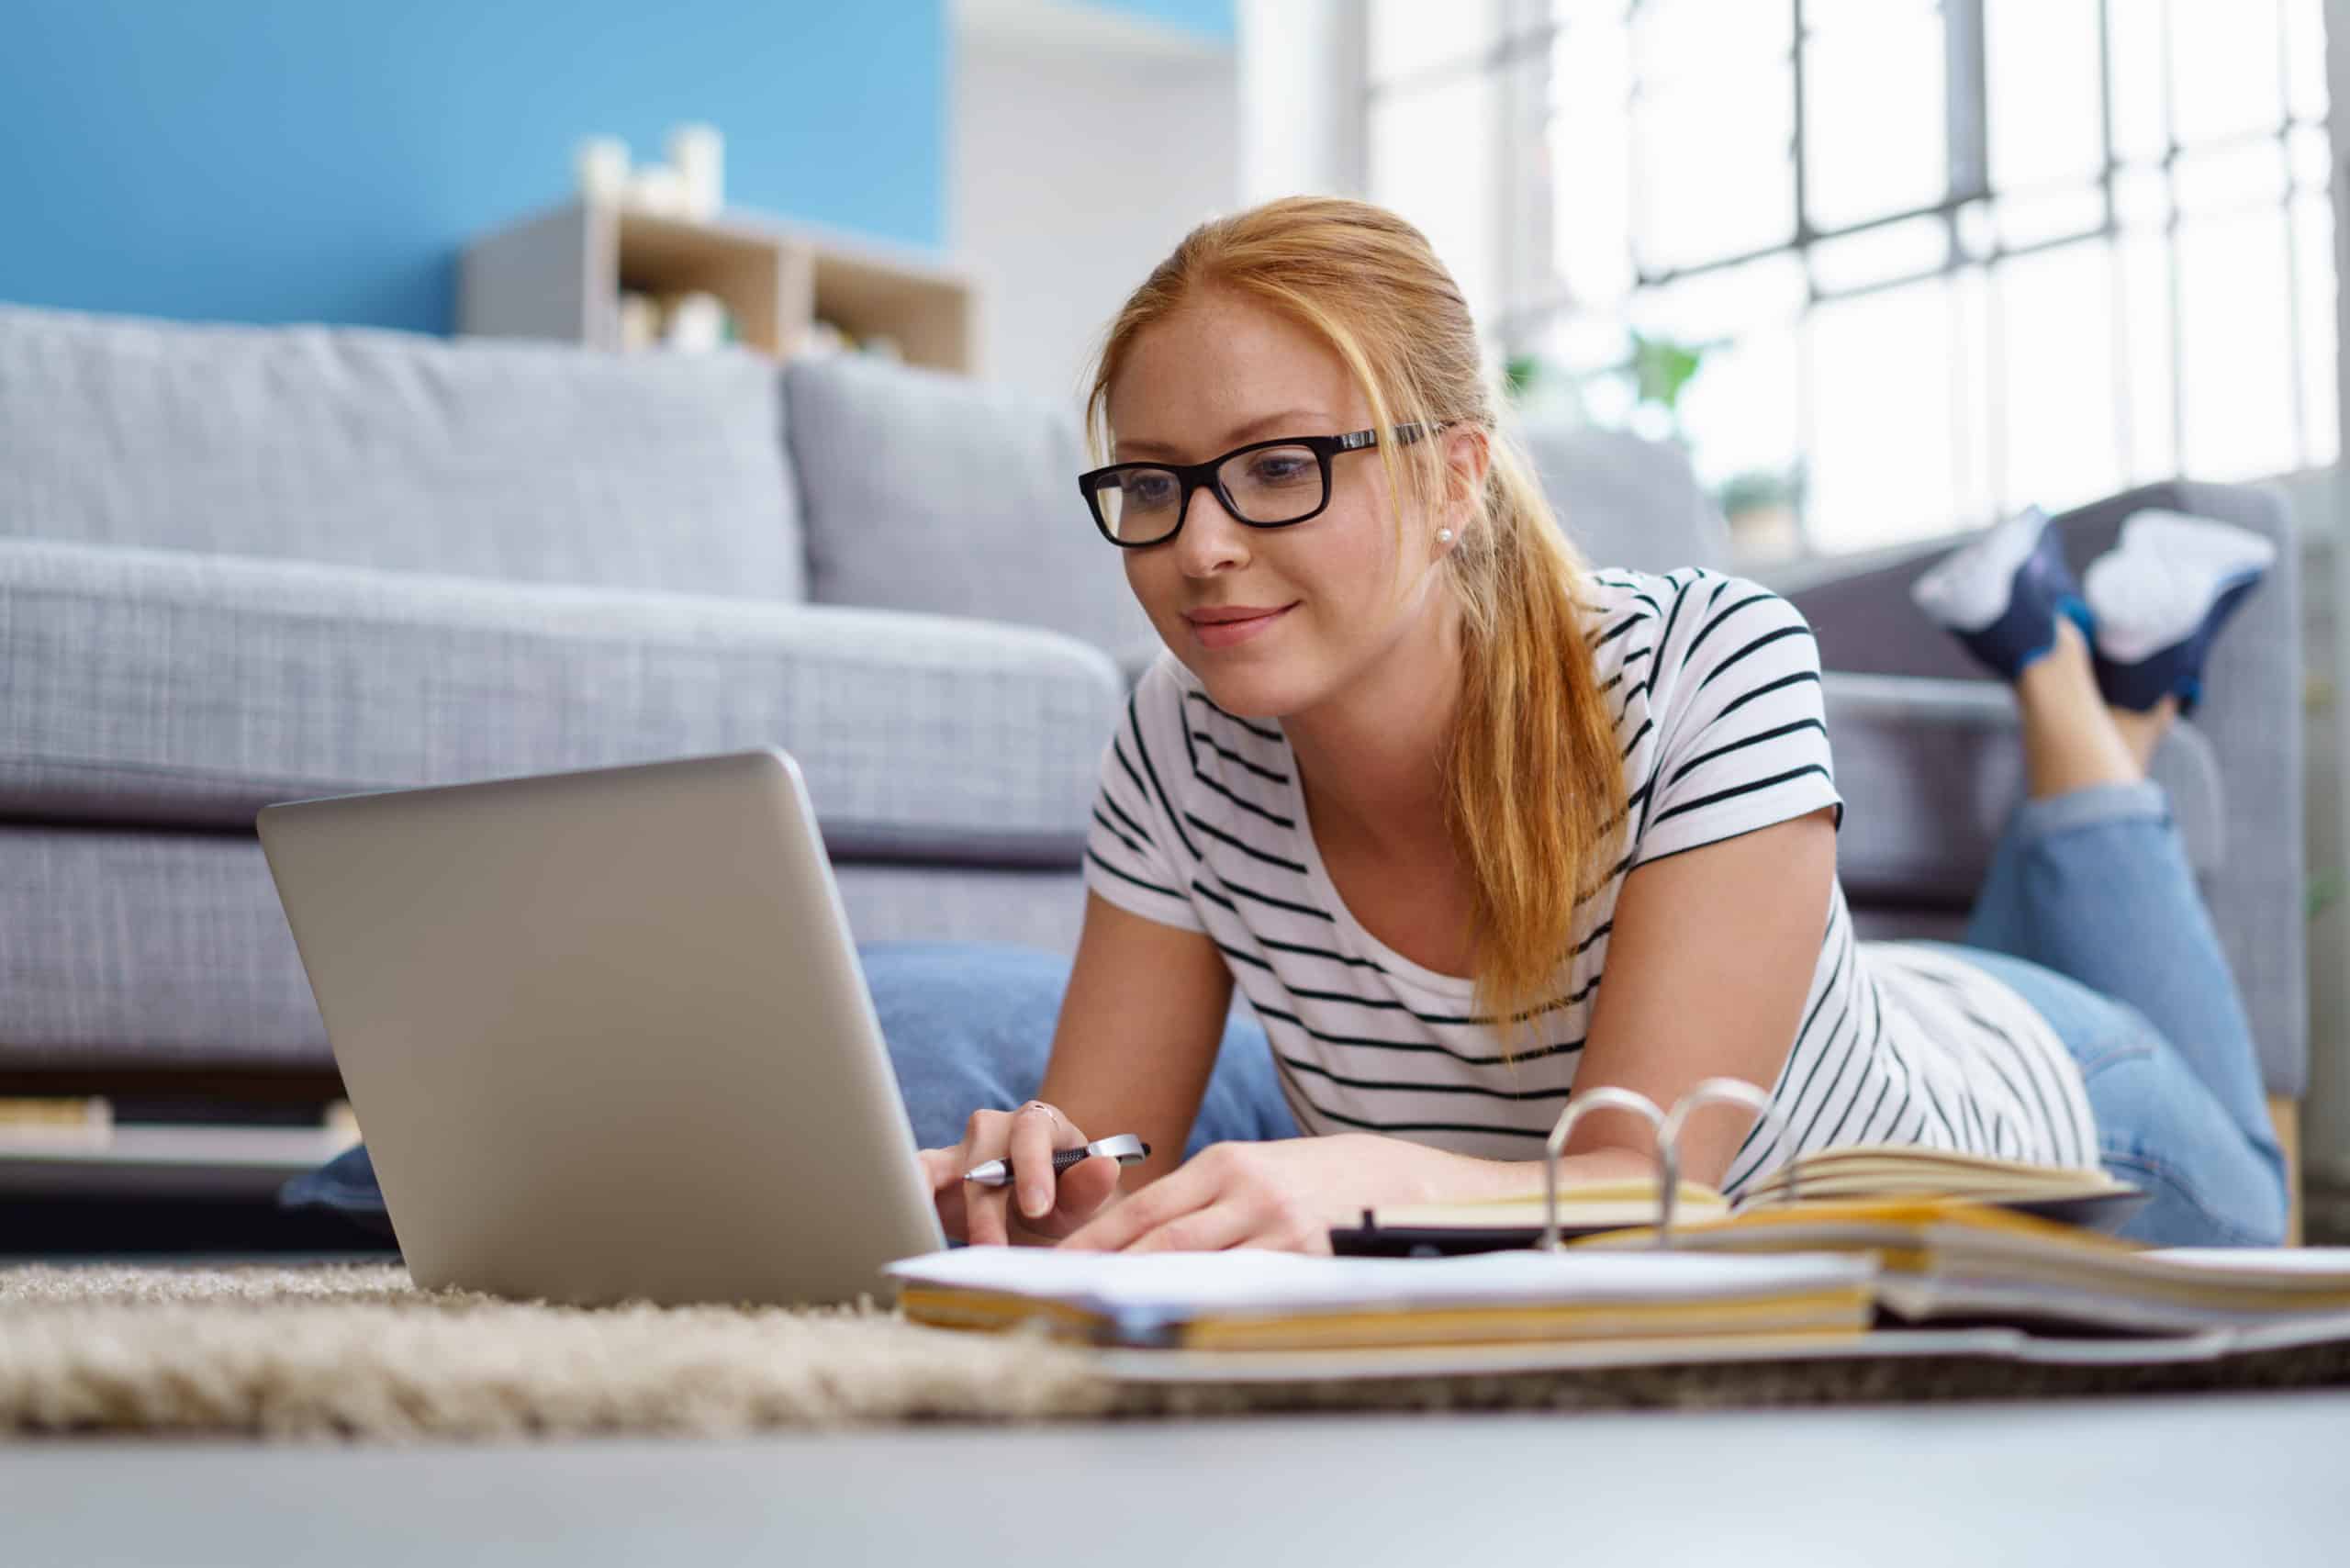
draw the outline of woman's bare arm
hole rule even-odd
[[[1615,906],[1605,971],[1575,1080],[1577,1091],[1612,1084],[1637,1091],[1665,1108],[1701,1078],[1729,1075],[1772,1090],[1793,1048],[1825,933],[1835,874],[1835,834],[1830,808],[1644,865],[1626,875]],[[1734,1106],[1709,1107],[1686,1124],[1679,1152],[1686,1179],[1718,1183],[1754,1119]],[[1569,1152],[1649,1146],[1646,1127],[1623,1113],[1601,1111],[1579,1122]]]
[[[1083,924],[1038,1100],[1011,1112],[975,1108],[957,1146],[920,1151],[947,1234],[976,1243],[1048,1243],[1066,1236],[1125,1191],[1137,1190],[1177,1168],[1213,1070],[1231,995],[1232,979],[1212,938],[1136,916],[1089,891]],[[1151,1147],[1147,1160],[1129,1168],[1105,1159],[1085,1160],[1056,1177],[1050,1165],[1054,1152],[1120,1132],[1137,1134]],[[1008,1160],[1013,1179],[1008,1186],[990,1188],[963,1183],[959,1172],[997,1158]]]
[[[1127,1131],[1139,1134],[1153,1150],[1146,1163],[1127,1169],[1122,1185],[1130,1192],[1177,1167],[1203,1097],[1223,1035],[1234,986],[1228,965],[1210,936],[1148,921],[1089,891],[1082,930],[1039,1097],[1060,1108],[1092,1138]]]
[[[1772,1090],[1793,1048],[1823,939],[1835,872],[1833,809],[1819,812],[1654,861],[1628,873],[1615,903],[1605,971],[1573,1084],[1578,1093],[1610,1084],[1636,1091],[1665,1109],[1702,1078],[1728,1075]],[[1423,1200],[1459,1201],[1518,1196],[1542,1188],[1541,1160],[1503,1161],[1397,1148],[1389,1157],[1420,1171]],[[1601,1110],[1579,1121],[1561,1167],[1569,1182],[1651,1175],[1654,1170],[1651,1133],[1646,1122],[1622,1112]],[[1684,1179],[1718,1184],[1754,1119],[1726,1104],[1702,1111],[1684,1126],[1679,1152]]]

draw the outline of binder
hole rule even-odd
[[[1568,1106],[1545,1142],[1545,1186],[1539,1209],[1522,1200],[1363,1211],[1360,1225],[1332,1229],[1333,1249],[1341,1255],[1431,1257],[1523,1247],[1555,1248],[1569,1239],[1635,1226],[1652,1227],[1656,1245],[1670,1246],[1675,1226],[1694,1207],[1702,1222],[1717,1222],[1766,1204],[1798,1204],[1809,1198],[1967,1197],[2016,1212],[2097,1230],[2112,1231],[2145,1203],[2147,1194],[2100,1171],[2058,1170],[2004,1160],[1911,1148],[1863,1146],[1799,1156],[1752,1187],[1736,1206],[1710,1188],[1680,1180],[1680,1133],[1693,1113],[1717,1103],[1743,1105],[1782,1130],[1785,1119],[1763,1091],[1740,1079],[1714,1078],[1700,1081],[1666,1114],[1639,1092],[1611,1086],[1592,1090]],[[1631,1215],[1611,1183],[1593,1204],[1590,1187],[1562,1192],[1558,1175],[1565,1144],[1580,1116],[1610,1107],[1640,1114],[1651,1126],[1658,1176]]]

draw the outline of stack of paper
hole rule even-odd
[[[1881,1200],[1764,1209],[1675,1231],[1668,1250],[1650,1232],[1613,1231],[1552,1252],[1521,1249],[1439,1258],[1319,1257],[1251,1250],[1128,1255],[997,1248],[963,1249],[891,1264],[904,1312],[916,1322],[951,1327],[1000,1328],[1040,1321],[1060,1336],[1106,1346],[1237,1351],[1655,1343],[1662,1346],[1846,1338],[1990,1325],[2036,1335],[2137,1336],[2143,1342],[2199,1336],[2214,1354],[2229,1343],[2350,1341],[2350,1249],[2154,1250],[2005,1209],[1947,1200]]]
[[[1041,1249],[968,1248],[890,1264],[908,1317],[941,1327],[997,1328],[1039,1320],[1062,1336],[1104,1344],[1203,1349],[1304,1349],[1757,1334],[1859,1335],[1871,1322],[1874,1263],[1857,1256],[1744,1258],[1667,1254],[1503,1252],[1428,1260],[1318,1257],[1254,1250],[1205,1253],[1099,1254]]]
[[[1894,1317],[1908,1323],[1987,1322],[2075,1331],[2167,1334],[2294,1321],[2308,1325],[2338,1319],[2343,1337],[2350,1338],[2350,1249],[2153,1250],[2087,1230],[1993,1206],[1952,1200],[1892,1199],[1766,1207],[1673,1231],[1673,1251],[1684,1257],[1854,1255],[1874,1261],[1877,1302]],[[1655,1256],[1653,1232],[1620,1231],[1577,1240],[1571,1250]]]

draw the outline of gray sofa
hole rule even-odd
[[[614,357],[552,345],[429,340],[372,330],[190,326],[0,307],[0,1092],[175,1084],[252,1095],[331,1085],[331,1056],[251,825],[271,800],[576,768],[779,743],[802,762],[857,938],[973,937],[1070,948],[1083,907],[1078,865],[1095,768],[1132,675],[1157,645],[1071,483],[1084,458],[1072,416],[982,386],[860,360]],[[1826,699],[1847,812],[1840,864],[1864,932],[1953,932],[2020,776],[2006,692],[1972,676],[1900,592],[1930,548],[1779,583],[1811,616],[1832,670]],[[2265,493],[2198,487],[2129,497],[2066,519],[2068,544],[2083,561],[2130,506],[2162,498],[2261,526],[2288,546],[2265,605],[2222,644],[2210,679],[2210,730],[2182,726],[2158,760],[2252,1004],[2271,1091],[2297,1096],[2304,1072],[2297,622],[2289,517]],[[1596,559],[1651,568],[1721,560],[1727,535],[1680,464],[1591,431],[1542,437],[1537,453],[1572,529]]]

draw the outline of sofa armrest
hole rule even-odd
[[[1838,788],[1848,806],[1837,852],[1840,879],[1854,904],[1964,910],[1971,904],[2008,818],[2026,790],[2013,698],[1993,683],[1832,673],[1824,678],[1823,691]],[[2154,758],[2153,776],[2166,788],[2192,869],[2207,883],[2223,874],[2224,791],[2210,740],[2190,722],[2180,723]]]
[[[2271,1093],[2297,1097],[2306,1087],[2309,1029],[2304,850],[2300,554],[2298,530],[2283,496],[2272,488],[2177,481],[2146,487],[2057,516],[2067,559],[2077,574],[2109,545],[2130,513],[2156,506],[2223,521],[2264,533],[2277,545],[2277,560],[2266,584],[2213,648],[2195,726],[2206,744],[2228,809],[2212,822],[2213,846],[2203,883],[2207,903],[2242,991]],[[1908,587],[1953,541],[1944,540],[1835,565],[1810,564],[1762,577],[1796,604],[1811,622],[1828,669],[1875,675],[1967,678],[1999,702],[2009,700],[1998,684],[1983,679],[1953,638],[1927,622],[1908,600]],[[1841,775],[1847,744],[1830,721]],[[2174,793],[2183,828],[2194,806]],[[1912,788],[1934,789],[1936,779],[1916,778]],[[2156,777],[2174,784],[2157,757]]]

